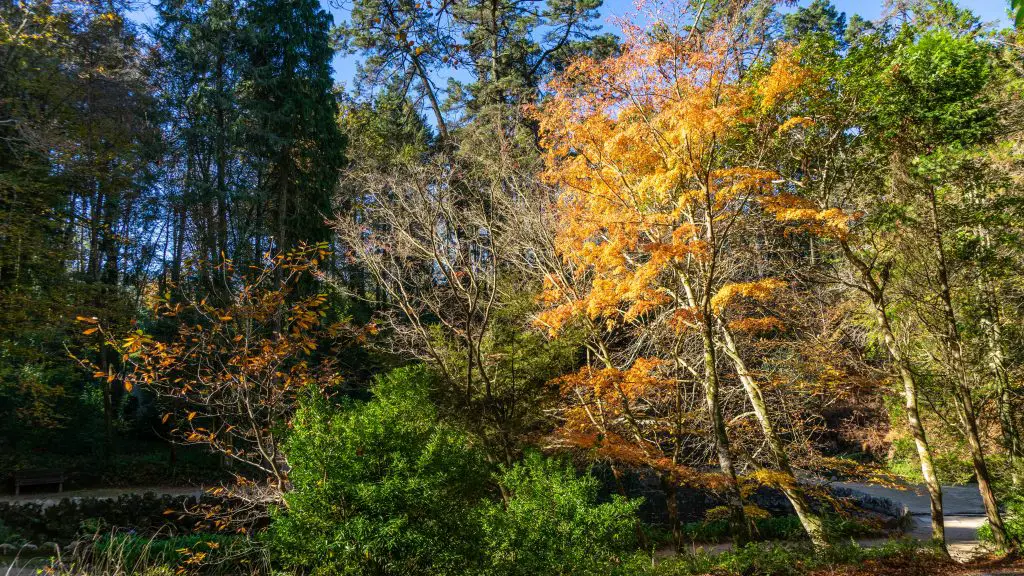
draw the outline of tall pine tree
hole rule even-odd
[[[268,236],[274,237],[273,248],[286,250],[301,242],[321,242],[330,239],[330,228],[324,222],[332,213],[331,199],[342,163],[343,139],[337,123],[338,105],[333,90],[330,63],[333,53],[330,37],[332,19],[315,0],[255,0],[246,6],[245,17],[247,26],[246,49],[247,63],[242,82],[242,100],[246,116],[246,147],[256,159],[260,200]]]

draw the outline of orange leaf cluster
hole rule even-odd
[[[712,297],[711,304],[715,312],[722,312],[735,298],[747,298],[761,302],[765,302],[774,296],[776,292],[784,288],[786,284],[780,280],[772,278],[767,278],[755,282],[739,283],[729,283],[725,285]]]
[[[814,205],[810,200],[786,193],[782,193],[763,199],[761,203],[766,211],[774,215],[777,221],[792,225],[792,229],[807,232],[820,237],[838,240],[845,240],[849,234],[851,221],[861,218],[862,214],[850,214],[838,208],[820,208]]]
[[[626,371],[615,368],[594,369],[586,367],[577,372],[563,376],[555,380],[563,396],[569,396],[583,389],[587,395],[599,398],[611,405],[640,398],[652,390],[661,389],[671,385],[672,381],[660,378],[655,374],[664,361],[656,358],[638,358]]]
[[[557,209],[560,225],[556,241],[561,255],[575,276],[562,282],[547,282],[541,300],[547,307],[537,320],[553,335],[574,318],[586,316],[598,324],[632,323],[672,305],[679,297],[667,289],[678,269],[707,261],[717,247],[711,244],[706,222],[694,215],[703,211],[714,223],[741,212],[753,202],[778,202],[772,194],[774,172],[747,166],[716,167],[711,159],[723,143],[735,140],[763,122],[777,122],[766,111],[785,99],[810,77],[787,48],[781,50],[774,64],[756,83],[742,82],[730,72],[727,34],[707,33],[699,48],[683,36],[645,34],[638,28],[628,29],[621,55],[605,59],[580,58],[551,83],[552,98],[536,112],[546,156],[545,179],[562,190]],[[805,123],[807,119],[783,119],[780,128]]]

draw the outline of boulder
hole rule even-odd
[[[40,550],[44,552],[49,553],[56,554],[60,552],[60,547],[56,542],[48,541],[44,542],[40,545]]]

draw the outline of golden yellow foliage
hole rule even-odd
[[[774,172],[751,166],[716,166],[713,153],[725,142],[742,137],[744,130],[775,118],[764,114],[787,97],[809,76],[788,48],[782,50],[768,72],[755,84],[742,83],[729,69],[727,35],[710,34],[699,51],[683,38],[654,38],[637,30],[629,30],[620,56],[599,60],[582,57],[551,83],[552,99],[536,112],[546,156],[545,180],[562,190],[557,210],[560,223],[557,245],[581,289],[567,290],[566,281],[546,280],[541,300],[546,308],[537,321],[554,335],[575,317],[587,317],[599,326],[614,327],[618,322],[631,323],[679,303],[679,297],[666,287],[681,267],[697,265],[713,257],[707,218],[712,224],[763,200],[777,206],[780,197],[773,195]],[[783,131],[810,121],[805,118],[784,119],[778,129]]]
[[[787,118],[781,111],[809,76],[788,47],[779,51],[773,64],[755,81],[742,76],[735,66],[738,47],[731,31],[713,24],[701,32],[699,42],[690,37],[689,25],[676,26],[659,18],[688,18],[674,5],[665,5],[651,24],[626,26],[620,54],[605,59],[579,58],[548,84],[550,98],[532,112],[538,123],[545,164],[542,178],[557,189],[555,247],[561,267],[544,279],[536,323],[555,338],[570,325],[586,328],[593,339],[607,338],[607,333],[667,326],[678,332],[715,326],[722,320],[738,331],[761,332],[783,328],[775,317],[742,318],[748,304],[765,303],[786,285],[773,278],[739,284],[718,270],[734,222],[779,204],[778,174],[766,168],[758,154],[747,153],[751,147],[765,149],[785,132],[813,123],[807,118]],[[694,417],[678,406],[672,416],[650,415],[659,398],[672,397],[680,383],[678,358],[628,358],[601,358],[603,368],[588,367],[555,381],[563,397],[562,423],[555,435],[560,443],[593,451],[615,461],[645,464],[681,481],[692,481],[691,475],[678,467],[678,453],[668,454],[663,448],[687,435]],[[725,474],[716,482],[727,486],[732,480]],[[725,314],[733,302],[741,313]]]
[[[784,288],[786,284],[780,280],[772,278],[768,278],[757,281],[745,283],[729,283],[723,286],[712,298],[711,303],[712,307],[716,312],[720,312],[734,299],[738,297],[747,298],[762,302],[766,301],[774,296],[776,292]]]

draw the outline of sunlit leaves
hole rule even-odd
[[[183,443],[204,445],[271,478],[279,491],[288,476],[278,447],[282,427],[287,425],[300,392],[309,387],[330,387],[339,381],[328,358],[315,356],[320,347],[359,335],[345,321],[325,322],[330,302],[323,293],[298,294],[302,280],[319,273],[314,262],[323,258],[326,246],[302,246],[286,254],[268,255],[264,266],[239,271],[227,260],[214,269],[232,279],[230,291],[195,300],[167,293],[155,301],[156,312],[176,322],[176,331],[169,336],[155,336],[138,329],[119,336],[105,333],[99,323],[85,318],[92,331],[102,333],[106,343],[122,355],[124,371],[95,369],[95,376],[109,382],[120,379],[128,390],[140,385],[159,396],[175,409],[162,415],[161,424],[176,423],[171,435]]]
[[[764,309],[787,285],[779,279],[733,278],[727,265],[744,225],[778,202],[780,176],[751,151],[770,149],[781,136],[814,124],[810,118],[787,115],[786,106],[813,75],[800,64],[792,48],[780,44],[771,57],[755,63],[752,74],[742,76],[734,65],[738,47],[725,22],[710,23],[697,42],[685,22],[694,6],[680,1],[653,15],[654,25],[627,26],[621,55],[601,60],[580,58],[550,84],[552,95],[536,112],[546,153],[544,179],[558,188],[556,249],[564,268],[545,277],[537,323],[555,337],[572,325],[589,329],[600,368],[589,366],[557,381],[564,401],[563,422],[557,433],[561,441],[623,463],[652,465],[672,478],[694,480],[678,471],[682,449],[666,454],[665,446],[682,446],[707,433],[703,403],[685,404],[679,398],[701,378],[684,347],[693,345],[693,335],[714,333],[726,325],[738,333],[762,334],[783,328],[782,321]],[[644,354],[607,350],[603,342],[634,338],[645,342]]]
[[[777,122],[773,115],[764,116],[810,77],[785,46],[768,69],[753,86],[730,76],[726,39],[712,36],[709,47],[692,51],[681,38],[635,35],[624,46],[622,56],[599,61],[581,59],[551,85],[555,96],[538,112],[543,142],[548,149],[546,179],[562,188],[559,214],[562,224],[557,241],[564,257],[587,287],[570,294],[558,280],[548,278],[542,300],[550,306],[538,321],[554,334],[577,314],[602,323],[632,322],[676,300],[664,282],[680,269],[707,262],[717,247],[708,243],[709,230],[758,202],[778,203],[772,193],[773,171],[739,165],[715,167],[713,154],[732,139],[764,122]],[[783,132],[810,121],[800,117],[782,120],[774,130]]]

